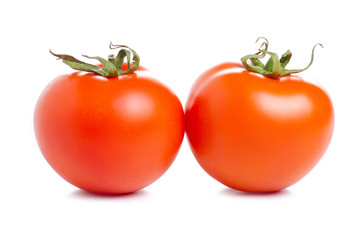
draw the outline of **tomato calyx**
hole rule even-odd
[[[90,64],[79,60],[70,55],[64,54],[56,54],[49,50],[51,54],[55,56],[59,59],[62,59],[64,63],[73,69],[78,70],[95,73],[108,78],[116,77],[122,75],[129,74],[137,70],[140,62],[140,58],[136,51],[125,45],[114,45],[111,41],[109,47],[111,49],[120,49],[116,56],[112,54],[108,56],[108,60],[98,56],[92,57],[85,55],[81,56],[91,59],[95,59],[99,61],[103,66],[103,67],[96,65]],[[127,70],[122,70],[122,66],[126,57],[127,64]],[[130,60],[132,56],[132,61]]]
[[[250,54],[245,56],[240,59],[245,69],[249,71],[254,72],[273,79],[292,74],[301,72],[306,70],[312,65],[314,58],[314,53],[316,46],[324,47],[319,43],[315,44],[312,50],[311,59],[309,64],[305,68],[301,69],[285,69],[291,58],[292,54],[289,49],[282,55],[280,60],[277,54],[269,51],[268,50],[269,43],[267,39],[263,37],[260,37],[255,41],[258,42],[260,38],[266,40],[262,44],[258,52],[254,54]],[[263,64],[260,59],[263,59],[267,54],[271,56],[270,57],[266,64]],[[251,64],[248,64],[250,60]]]

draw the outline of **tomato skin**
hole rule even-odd
[[[104,194],[120,194],[134,192],[147,186],[156,180],[169,168],[177,154],[184,136],[184,114],[182,106],[178,98],[171,91],[149,75],[148,71],[137,71],[131,74],[109,79],[89,73],[85,74],[78,72],[61,76],[53,80],[45,89],[39,98],[34,112],[34,129],[40,149],[45,158],[55,171],[67,181],[80,188],[87,191]]]
[[[241,64],[231,63],[224,63],[210,69],[200,76],[193,86],[185,108],[186,131],[190,146],[197,160],[203,169],[211,176],[225,185],[238,190],[253,192],[272,192],[281,190],[293,184],[305,176],[318,162],[326,150],[332,137],[334,125],[334,113],[332,103],[327,93],[317,86],[307,82],[299,77],[291,75],[276,79],[272,79],[244,70]]]

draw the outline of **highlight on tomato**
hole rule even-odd
[[[34,128],[38,144],[44,157],[53,169],[68,182],[86,191],[102,194],[121,194],[133,192],[148,186],[160,177],[170,166],[176,157],[184,136],[184,114],[182,106],[177,96],[157,80],[144,68],[139,66],[140,56],[132,49],[123,45],[114,45],[110,43],[110,49],[119,49],[117,56],[110,55],[107,60],[100,57],[85,57],[98,60],[102,65],[94,65],[83,62],[69,55],[53,54],[73,69],[80,70],[70,74],[61,75],[49,83],[40,96],[37,102],[34,114]]]
[[[185,108],[186,132],[192,151],[199,164],[209,175],[230,188],[251,192],[274,192],[287,188],[301,179],[316,165],[326,151],[332,137],[334,126],[334,112],[331,100],[326,91],[320,87],[304,80],[295,74],[305,70],[312,64],[314,56],[314,48],[320,44],[314,46],[310,63],[306,68],[287,70],[286,67],[292,55],[289,50],[279,58],[277,54],[268,51],[269,42],[264,38],[263,44],[256,54],[247,55],[240,59],[242,63],[226,62],[213,67],[202,74],[194,84],[190,92]],[[270,58],[265,64],[261,61],[267,54]]]

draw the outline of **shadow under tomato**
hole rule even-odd
[[[220,191],[222,195],[241,197],[246,197],[265,198],[271,198],[282,197],[291,196],[293,195],[292,192],[286,189],[280,191],[270,192],[260,192],[262,193],[256,192],[246,192],[233,189],[229,188],[225,188]]]
[[[77,189],[70,193],[70,196],[74,198],[85,199],[138,199],[147,197],[150,194],[145,190],[139,190],[135,192],[122,194],[101,194],[89,192],[79,189]]]

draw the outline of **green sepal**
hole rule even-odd
[[[271,71],[273,70],[274,62],[273,58],[271,57],[270,57],[265,65],[264,70],[272,72]]]
[[[265,66],[265,69],[264,69],[267,73],[262,75],[269,77],[270,78],[278,78],[281,74],[282,69],[281,68],[278,56],[276,53],[268,52],[266,53],[271,56],[270,58]]]
[[[323,45],[319,43],[315,45],[314,46],[312,50],[311,59],[309,63],[305,68],[301,69],[292,69],[288,70],[286,69],[282,69],[284,70],[282,74],[280,75],[283,76],[284,76],[296,73],[302,72],[306,70],[312,65],[314,58],[314,53],[316,46],[320,45],[323,49]]]
[[[96,57],[92,57],[85,55],[82,56],[91,59],[95,59],[99,61],[104,67],[104,70],[109,73],[107,77],[114,77],[118,76],[117,70],[114,64],[111,62],[103,58],[95,56]]]
[[[127,69],[130,69],[130,63],[131,55],[130,51],[126,51],[127,63]]]
[[[78,70],[80,70],[88,72],[94,72],[106,77],[108,76],[108,72],[106,71],[102,68],[98,66],[86,63],[81,61],[77,59],[72,56],[64,54],[56,54],[49,50],[51,54],[57,57],[59,58],[57,59],[62,59],[63,63],[64,63],[73,69]]]
[[[115,59],[115,58],[114,54],[112,54],[108,56],[108,61],[111,63],[116,66]]]
[[[109,46],[111,50],[112,49],[115,49],[122,48],[119,53],[118,55],[123,56],[120,58],[124,59],[124,57],[125,55],[127,59],[127,63],[128,69],[125,71],[120,71],[119,69],[119,75],[121,75],[128,74],[133,72],[139,67],[140,59],[139,55],[134,50],[130,48],[125,45],[114,45],[111,41]],[[132,68],[130,68],[130,58],[131,54],[130,54],[131,52],[133,56],[132,59]],[[123,65],[123,59],[122,62],[120,60],[119,63],[121,67]],[[121,53],[122,49],[124,49],[124,53]],[[116,57],[116,61],[117,63],[118,56]]]
[[[55,56],[59,59],[62,59],[64,63],[73,69],[83,71],[96,73],[105,77],[116,77],[122,75],[128,74],[136,71],[139,66],[140,59],[138,54],[132,49],[124,45],[113,45],[111,42],[110,47],[112,49],[121,48],[116,57],[115,58],[113,54],[108,56],[108,60],[97,56],[95,57],[91,57],[84,55],[82,56],[91,59],[95,59],[99,61],[103,66],[103,67],[91,64],[86,63],[77,59],[70,55],[62,54],[55,54],[50,49],[50,53]],[[128,69],[125,71],[121,70],[125,58],[126,56]],[[132,62],[132,68],[130,68],[131,60],[131,55],[133,55]]]
[[[255,60],[264,58],[266,53],[264,52],[260,55],[252,54],[244,56],[245,57],[241,58],[241,61],[245,69],[249,71],[259,73],[261,74],[266,73],[266,72],[263,67],[262,68],[259,64],[260,61]],[[251,66],[248,62],[248,60],[253,59],[252,61],[256,62],[258,64],[256,65],[252,64]]]
[[[125,49],[121,49],[118,53],[115,59],[115,65],[117,69],[121,70],[122,66],[123,66],[124,58],[125,56],[126,58],[126,51]]]
[[[290,60],[292,56],[292,52],[291,54],[290,50],[286,50],[288,51],[284,53],[280,59],[280,64],[283,70],[286,67]]]
[[[277,54],[272,52],[267,51],[269,43],[266,38],[260,37],[257,41],[261,38],[265,40],[261,47],[265,46],[265,48],[260,50],[255,54],[250,54],[245,56],[240,59],[245,69],[252,72],[258,73],[267,77],[272,78],[277,78],[283,76],[290,75],[288,74],[298,73],[306,70],[312,65],[314,57],[314,53],[316,46],[321,45],[319,46],[324,47],[319,43],[314,46],[312,50],[312,54],[310,62],[305,68],[301,69],[293,69],[289,70],[285,68],[289,62],[292,56],[292,54],[289,50],[283,54],[281,58],[279,59]],[[265,66],[261,61],[267,53],[270,57]],[[249,59],[253,65],[248,64]]]
[[[258,67],[263,68],[265,67],[263,63],[257,58],[250,58],[251,61],[253,65]]]

